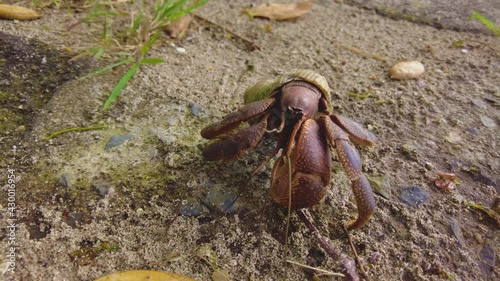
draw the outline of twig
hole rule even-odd
[[[325,250],[330,257],[335,260],[338,260],[340,256],[336,251],[320,233],[319,231],[313,223],[308,219],[303,210],[298,210],[297,213],[299,217],[309,229],[318,241],[323,249]]]
[[[353,261],[344,255],[339,255],[326,239],[322,236],[319,231],[313,223],[309,220],[304,212],[309,212],[306,210],[298,210],[297,213],[299,217],[309,229],[318,241],[321,246],[326,253],[335,260],[341,259],[342,265],[344,267],[344,271],[346,280],[355,281],[359,281],[359,277],[357,275],[355,271],[355,265],[353,265],[354,261]]]
[[[319,268],[312,267],[304,264],[300,264],[300,263],[289,260],[286,260],[286,262],[308,269],[313,270],[319,273],[321,273],[321,275],[331,276],[346,277],[345,275],[341,273],[337,273],[329,271]]]
[[[197,14],[194,14],[194,17],[205,22],[223,29],[223,30],[236,37],[239,38],[249,45],[249,46],[252,50],[256,49],[258,50],[262,50],[257,44],[248,38],[241,35],[224,26],[223,26],[208,19]]]
[[[100,126],[87,127],[81,128],[83,127],[71,128],[66,129],[58,131],[57,131],[45,138],[46,142],[47,141],[61,134],[70,132],[81,131],[98,130],[102,130],[106,128],[106,125],[98,125]]]
[[[369,279],[368,275],[364,269],[363,265],[360,260],[356,250],[354,246],[348,231],[344,225],[344,228],[343,228],[347,237],[352,251],[353,251],[355,258],[356,263],[357,263],[362,274],[366,281],[369,281]]]
[[[347,50],[360,55],[364,57],[372,58],[377,60],[382,61],[387,63],[388,62],[387,59],[379,55],[372,53],[367,52],[357,48],[348,45],[342,44],[337,45],[342,49]]]

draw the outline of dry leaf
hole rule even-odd
[[[41,17],[38,13],[33,10],[26,8],[18,6],[2,4],[0,4],[0,19],[22,20],[30,20],[37,19]]]
[[[194,281],[196,280],[183,275],[167,272],[154,271],[146,270],[133,270],[129,271],[115,273],[101,277],[94,281],[140,281],[144,280],[167,281]]]
[[[307,1],[291,4],[281,4],[277,3],[267,4],[262,4],[256,7],[249,9],[244,10],[245,13],[252,17],[262,17],[275,20],[285,20],[294,19],[300,17],[309,12],[313,4],[313,1]]]
[[[182,37],[183,37],[184,34],[192,19],[193,19],[193,15],[191,14],[187,14],[175,20],[166,26],[166,31],[169,36],[173,38]]]

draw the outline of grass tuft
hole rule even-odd
[[[500,27],[496,25],[488,19],[482,15],[478,12],[474,10],[472,12],[473,16],[472,16],[468,19],[474,20],[478,20],[480,21],[497,36],[500,36]]]
[[[72,59],[76,59],[85,56],[91,56],[94,62],[105,57],[115,59],[114,63],[93,72],[83,78],[91,77],[128,64],[128,69],[115,87],[103,106],[103,110],[107,109],[118,97],[128,83],[139,70],[142,65],[159,64],[165,61],[160,58],[152,58],[148,57],[149,52],[154,46],[165,27],[174,20],[191,12],[205,4],[209,0],[158,0],[154,1],[140,0],[124,2],[117,0],[87,0],[89,10],[83,22],[92,26],[100,25],[102,29],[98,45],[88,49]],[[117,59],[118,55],[125,55],[126,58]]]

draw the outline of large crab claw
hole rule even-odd
[[[289,142],[286,149],[278,159],[273,168],[270,194],[274,201],[287,208],[294,209],[306,208],[314,205],[320,202],[326,194],[326,187],[330,181],[331,171],[331,158],[326,139],[319,126],[314,119],[307,119],[303,123],[299,122],[294,131],[298,129],[297,133],[292,132]]]
[[[337,153],[340,161],[350,181],[358,209],[358,218],[348,224],[348,229],[353,229],[360,228],[368,222],[373,214],[376,206],[374,196],[369,183],[362,171],[361,161],[357,151],[350,141],[349,137],[357,143],[364,145],[373,145],[377,138],[370,132],[363,128],[357,123],[347,118],[336,115],[320,116],[319,123],[323,128],[331,145],[335,147]]]
[[[211,144],[204,148],[203,153],[204,159],[210,161],[223,160],[227,161],[236,159],[240,157],[247,151],[255,147],[262,138],[266,131],[267,125],[268,113],[260,118],[255,124],[231,136],[222,139]],[[251,103],[228,115],[222,120],[204,128],[201,132],[202,137],[209,139],[214,139],[238,127],[242,122],[247,121],[262,115],[268,108],[274,104],[275,98],[267,99]]]

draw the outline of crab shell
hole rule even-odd
[[[324,76],[321,75],[311,70],[305,69],[296,69],[278,76],[274,79],[261,81],[250,87],[244,92],[244,101],[246,105],[266,98],[271,97],[278,93],[277,89],[286,84],[292,81],[305,81],[311,83],[319,89],[327,103],[327,110],[331,112],[332,106],[330,100],[330,88]]]

